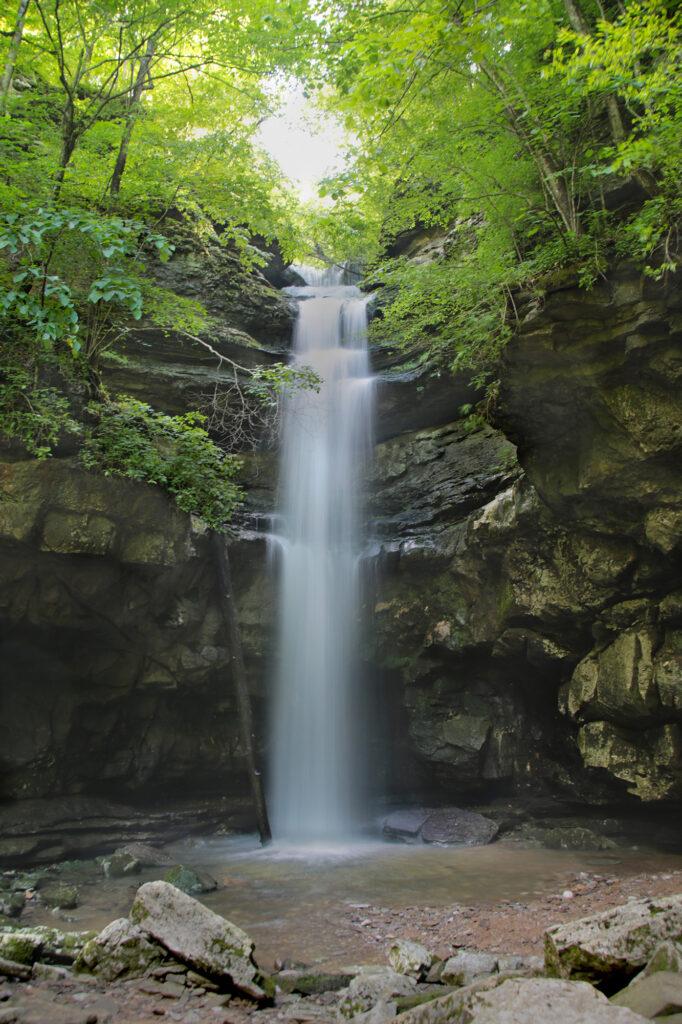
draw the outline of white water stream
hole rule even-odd
[[[366,339],[367,299],[356,287],[341,285],[342,272],[299,267],[298,271],[311,285],[286,289],[300,305],[293,338],[293,362],[312,367],[323,381],[319,391],[297,389],[287,397],[284,414],[280,472],[279,524],[280,579],[277,683],[272,720],[269,806],[274,838],[297,842],[349,838],[357,828],[358,796],[362,787],[363,744],[358,722],[361,718],[358,669],[358,608],[360,600],[360,558],[364,545],[362,499],[363,472],[371,449],[373,389]]]

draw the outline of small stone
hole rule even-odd
[[[71,972],[65,967],[57,965],[38,963],[33,963],[32,972],[33,979],[53,980],[64,980],[72,977]]]
[[[349,1019],[366,1013],[378,1004],[388,1004],[394,997],[412,995],[416,990],[416,983],[413,979],[385,968],[376,971],[359,974],[351,981],[347,988],[340,993],[341,997],[338,1007],[341,1016]]]
[[[497,958],[494,954],[472,950],[462,950],[447,960],[441,973],[441,981],[448,985],[465,986],[480,978],[490,975],[496,972],[498,968]]]
[[[434,956],[422,945],[411,940],[401,939],[391,945],[388,955],[389,963],[396,973],[418,978],[423,977],[434,961]]]

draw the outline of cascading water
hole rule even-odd
[[[283,422],[279,507],[281,567],[279,606],[279,652],[276,693],[272,721],[269,806],[274,838],[299,841],[349,837],[357,828],[358,795],[362,787],[363,746],[358,721],[362,713],[358,690],[358,607],[360,599],[360,564],[364,541],[361,493],[363,472],[371,449],[373,389],[366,339],[367,299],[356,287],[341,285],[343,270],[322,272],[301,266],[296,270],[310,285],[285,289],[300,302],[293,343],[293,363],[312,367],[322,381],[319,390],[295,389],[286,398]]]

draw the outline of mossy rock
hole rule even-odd
[[[205,872],[199,872],[182,865],[177,865],[169,870],[164,876],[164,881],[174,886],[190,896],[213,891],[218,887],[217,881]]]
[[[57,909],[75,909],[79,904],[79,893],[77,887],[64,883],[47,884],[40,892],[41,900],[49,907]]]

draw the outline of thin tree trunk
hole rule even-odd
[[[479,65],[497,91],[504,105],[504,111],[511,128],[521,141],[535,163],[546,190],[567,231],[577,234],[580,232],[580,223],[573,199],[562,176],[561,170],[548,146],[540,145],[530,137],[524,126],[514,101],[505,83],[493,65],[486,60],[480,59]],[[522,97],[527,115],[532,118],[531,105]]]
[[[4,116],[6,112],[7,101],[12,81],[19,48],[22,40],[25,21],[30,0],[20,0],[14,31],[10,44],[0,85],[0,116]]]
[[[221,605],[228,636],[232,673],[236,689],[242,741],[245,749],[251,789],[257,818],[257,824],[262,845],[267,845],[272,839],[262,781],[262,774],[259,762],[250,695],[248,689],[239,624],[237,619],[228,549],[225,539],[218,533],[213,534],[213,544],[218,571]]]
[[[110,184],[110,193],[113,197],[119,194],[122,176],[125,170],[130,143],[143,90],[147,79],[149,75],[149,71],[155,48],[155,39],[152,35],[148,42],[145,55],[141,58],[126,117],[124,129]]]

